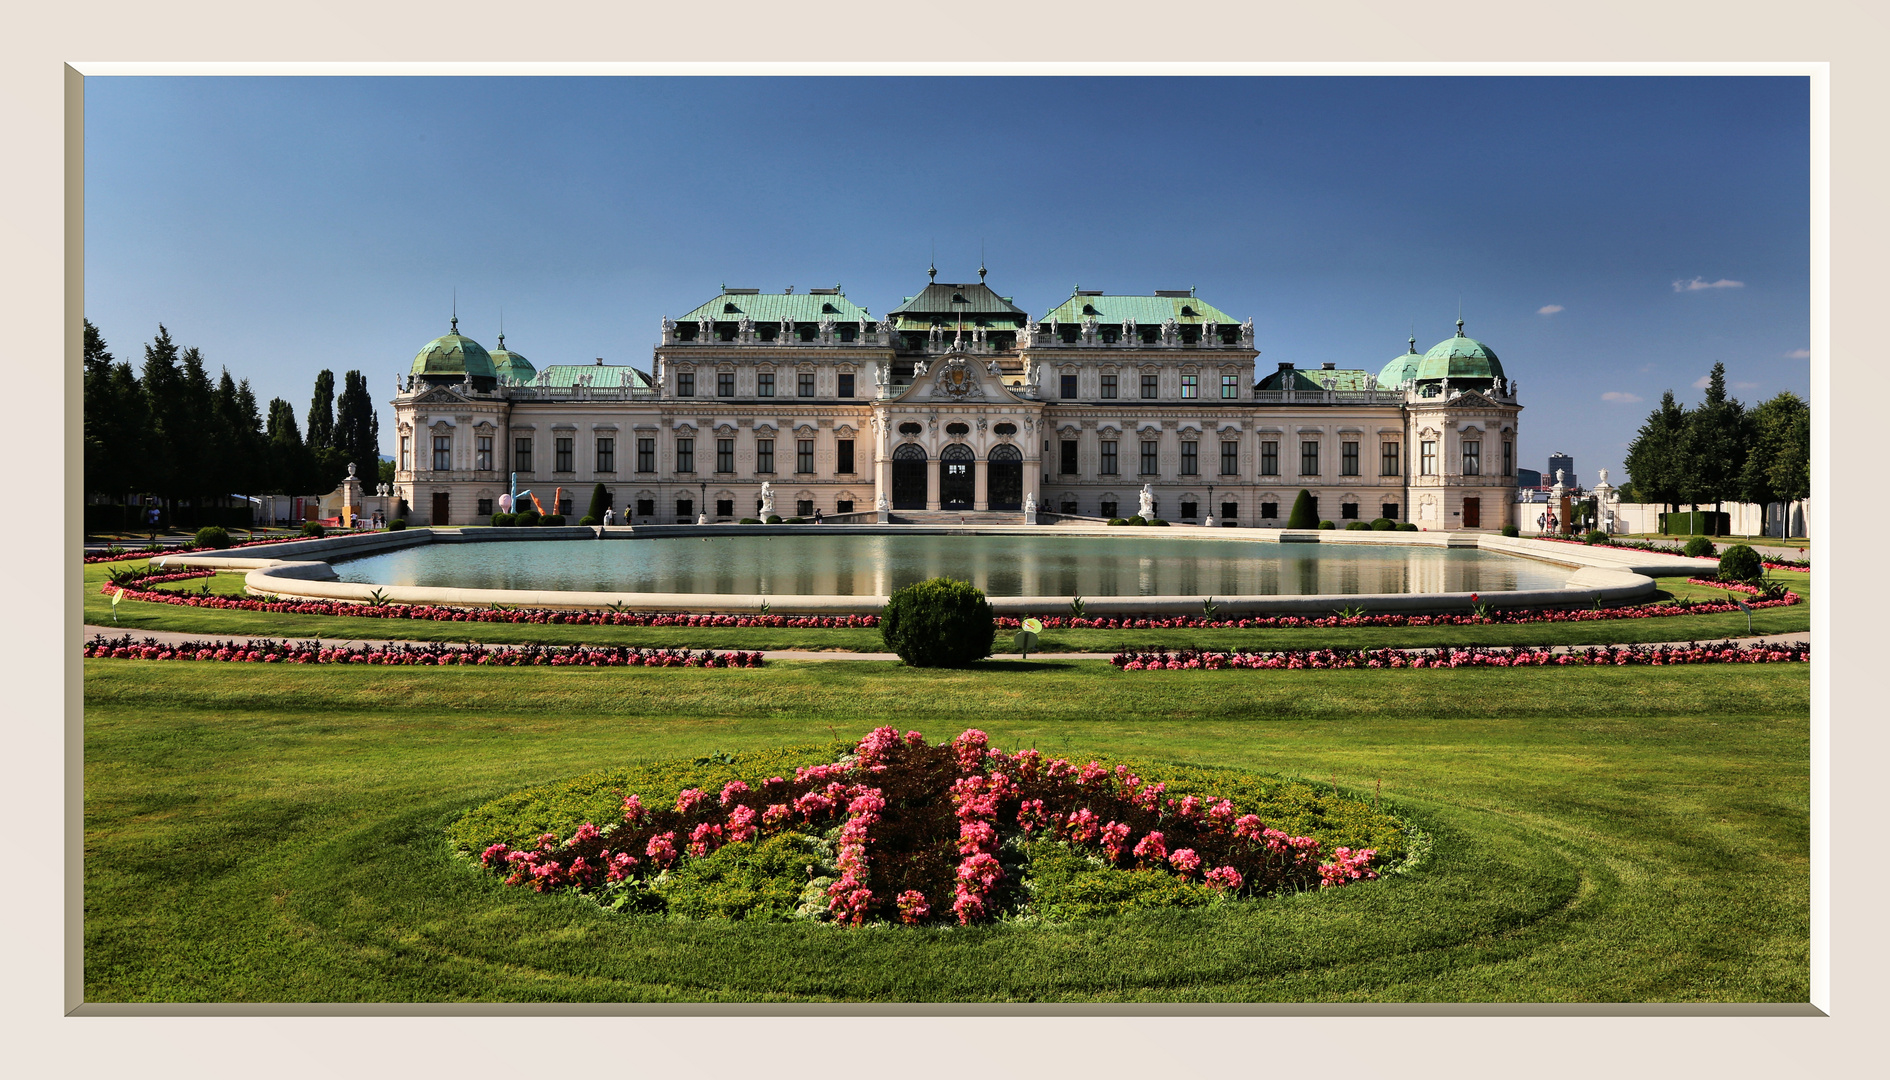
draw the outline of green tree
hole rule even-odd
[[[1286,527],[1292,529],[1308,529],[1317,528],[1319,524],[1314,499],[1308,490],[1301,489],[1290,511]]]
[[[1642,499],[1662,504],[1670,511],[1676,510],[1681,494],[1685,466],[1682,443],[1687,427],[1687,412],[1676,400],[1672,391],[1668,389],[1663,395],[1660,406],[1650,415],[1628,447],[1624,462],[1634,489]]]
[[[1716,363],[1710,372],[1705,401],[1689,415],[1682,442],[1684,471],[1681,481],[1681,498],[1693,505],[1711,502],[1717,513],[1723,501],[1739,498],[1739,484],[1748,450],[1748,433],[1743,404],[1726,395],[1724,363]]]
[[[334,441],[342,459],[344,475],[347,463],[356,464],[357,476],[363,484],[371,485],[377,475],[380,460],[378,420],[366,380],[360,371],[356,370],[344,374],[344,390],[338,400]]]
[[[168,510],[173,510],[180,493],[180,433],[187,432],[192,425],[186,402],[182,376],[177,367],[178,349],[164,325],[160,324],[157,336],[144,348],[145,358],[139,382],[148,419],[145,428],[147,439],[142,457],[138,486],[158,496]]]
[[[269,473],[266,489],[279,494],[309,494],[313,489],[313,464],[298,428],[293,406],[284,399],[274,397],[270,404],[265,436]]]
[[[140,425],[144,414],[136,380],[128,364],[117,363],[96,325],[84,320],[84,481],[86,493],[114,496],[122,501],[130,495],[142,444]]]
[[[1808,405],[1791,392],[1783,392],[1757,406],[1748,414],[1748,453],[1740,478],[1740,499],[1762,506],[1804,497],[1800,495],[1786,495],[1785,491],[1808,490],[1808,471],[1803,467],[1808,461],[1809,444]],[[1802,452],[1795,436],[1801,419],[1805,421]],[[1773,482],[1775,476],[1784,481],[1783,488]]]
[[[331,370],[324,369],[317,374],[306,426],[305,442],[312,471],[306,479],[313,493],[322,494],[333,490],[345,475],[347,460],[345,452],[336,442],[337,432],[334,411],[334,376]]]

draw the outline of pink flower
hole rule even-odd
[[[698,789],[690,788],[684,790],[679,794],[676,805],[676,812],[680,814],[689,814],[707,798],[706,793]]]
[[[1157,861],[1165,858],[1167,854],[1164,837],[1160,831],[1151,831],[1136,844],[1132,853],[1139,858]]]
[[[1185,874],[1191,874],[1201,866],[1201,859],[1193,849],[1182,848],[1169,855],[1169,862],[1177,870]]]
[[[982,731],[975,729],[968,729],[953,740],[952,745],[961,771],[974,772],[982,767],[988,745],[988,736]]]
[[[746,842],[754,839],[757,833],[754,823],[758,815],[755,810],[747,806],[737,806],[729,813],[728,826],[728,840],[732,843]]]
[[[1101,842],[1108,854],[1111,861],[1120,861],[1123,852],[1127,849],[1130,828],[1127,824],[1111,821],[1102,827]]]
[[[778,829],[790,819],[792,812],[789,806],[785,804],[771,804],[764,811],[762,815],[762,825],[770,830]]]
[[[1243,885],[1242,875],[1234,868],[1230,866],[1222,866],[1208,871],[1205,876],[1208,884],[1217,889],[1231,891],[1238,891]]]
[[[659,867],[667,867],[674,863],[677,856],[674,832],[666,832],[650,839],[646,847],[646,856]]]
[[[726,809],[742,795],[747,793],[751,790],[747,784],[740,780],[733,780],[726,784],[721,791],[719,798],[719,804]]]

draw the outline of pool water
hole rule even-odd
[[[882,596],[913,582],[939,576],[968,580],[993,596],[1199,596],[1486,592],[1563,588],[1570,569],[1491,552],[1413,546],[1296,544],[1145,536],[1013,536],[914,534],[832,534],[810,525],[803,534],[431,544],[334,563],[341,580],[366,584],[523,590],[737,594]]]

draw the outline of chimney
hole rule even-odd
[[[1336,370],[1336,362],[1325,362],[1321,364],[1323,370]]]

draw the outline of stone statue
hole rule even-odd
[[[926,361],[922,359],[915,362],[914,369],[914,373],[915,379],[926,374],[928,365]],[[934,328],[935,334],[938,328]]]
[[[739,334],[745,339],[752,336],[754,325],[752,319],[745,313],[739,321],[738,326]]]
[[[826,317],[819,321],[819,332],[823,340],[831,340],[836,331],[836,320],[830,317]]]
[[[1017,329],[1016,342],[1019,347],[1033,347],[1036,343],[1036,331],[1035,324],[1027,321]]]
[[[356,477],[357,469],[355,464],[351,462],[347,466],[347,476],[349,480],[354,480]]]
[[[1024,511],[1027,515],[1036,513],[1037,505],[1034,495],[1027,494],[1024,505]]]
[[[1599,476],[1599,481],[1597,486],[1608,485],[1609,470],[1605,468],[1598,470]]]
[[[857,342],[864,344],[868,341],[870,323],[869,320],[863,318],[858,321],[856,333],[856,338]]]
[[[1208,321],[1203,324],[1200,341],[1204,345],[1219,344],[1219,323]]]
[[[1026,385],[1029,391],[1034,394],[1039,387],[1045,364],[1039,363],[1029,365],[1026,381]]]
[[[1558,468],[1555,472],[1556,486],[1563,486],[1565,483],[1565,470]]]
[[[764,520],[775,513],[774,506],[774,497],[771,483],[763,481],[760,488],[760,498],[761,502],[760,515]]]
[[[1252,348],[1255,340],[1255,331],[1253,321],[1250,316],[1241,326],[1240,337],[1240,342],[1243,348]]]
[[[1161,344],[1166,345],[1175,345],[1179,339],[1180,330],[1178,321],[1171,317],[1164,321],[1161,327]]]
[[[994,378],[1001,377],[1002,371],[1001,363],[996,359],[992,359],[987,366],[987,373]]]
[[[883,491],[878,493],[875,505],[877,511],[886,511],[891,509],[887,495]]]
[[[1155,516],[1155,498],[1151,484],[1145,483],[1140,490],[1139,499],[1138,514],[1146,520],[1153,520]]]
[[[885,344],[892,345],[896,343],[897,339],[896,323],[892,318],[880,320],[880,330],[885,336]]]
[[[707,344],[714,338],[714,324],[711,318],[706,315],[698,319],[698,342]]]
[[[1099,320],[1095,315],[1085,317],[1081,325],[1081,331],[1086,341],[1093,340],[1099,329]]]
[[[666,315],[661,318],[661,342],[666,345],[674,343],[675,339],[676,322]]]

